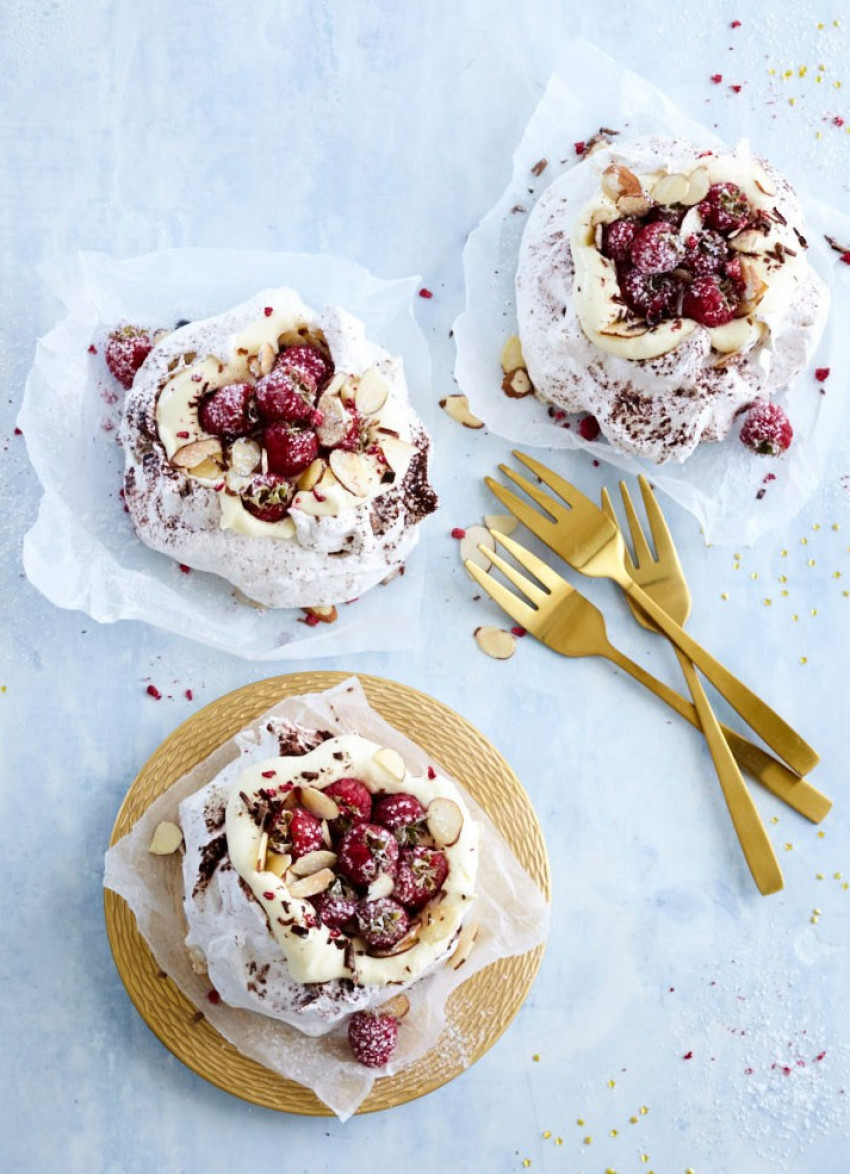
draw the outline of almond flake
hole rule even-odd
[[[366,498],[372,486],[377,481],[377,475],[371,462],[360,454],[340,449],[334,449],[330,455],[330,466],[336,478],[345,489],[357,498]]]
[[[409,467],[415,448],[413,444],[397,437],[387,435],[380,438],[379,444],[389,467],[399,479],[405,475]]]
[[[384,747],[375,752],[372,758],[372,762],[385,772],[396,782],[400,782],[406,777],[406,767],[401,755],[391,747]]]
[[[293,882],[288,885],[288,891],[292,897],[303,899],[313,896],[325,891],[335,880],[336,874],[330,868],[325,868]]]
[[[468,959],[479,932],[478,922],[467,922],[462,928],[457,939],[457,945],[448,962],[452,970],[459,970]]]
[[[265,871],[273,874],[281,879],[293,863],[290,854],[280,854],[273,852],[268,852],[266,856],[265,867]]]
[[[496,541],[488,530],[484,526],[474,525],[466,529],[464,535],[459,544],[459,552],[461,560],[464,564],[468,561],[485,570],[490,567],[491,561],[485,552],[478,548],[483,545],[487,550],[496,551]]]
[[[171,464],[178,468],[195,469],[207,460],[214,461],[218,464],[222,459],[222,449],[221,442],[217,437],[193,442],[179,448],[171,457]]]
[[[316,458],[300,475],[296,483],[298,491],[307,491],[313,488],[321,478],[327,467],[325,461],[320,458]]]
[[[331,796],[326,795],[323,791],[311,786],[300,787],[301,793],[301,804],[312,814],[321,819],[335,819],[340,813],[340,808]]]
[[[367,894],[367,900],[378,900],[390,896],[394,889],[394,881],[393,877],[386,873],[381,873],[372,881],[368,887]]]
[[[170,855],[178,850],[183,840],[182,832],[179,826],[170,821],[162,821],[157,825],[150,842],[148,851],[155,855]]]
[[[480,649],[486,654],[495,659],[508,659],[513,656],[516,650],[516,639],[511,632],[491,626],[483,626],[475,629],[474,636]]]
[[[520,339],[517,334],[513,334],[507,340],[502,348],[501,357],[501,364],[503,372],[508,373],[520,368],[526,369],[526,365],[522,351]]]
[[[275,363],[276,357],[276,352],[270,342],[266,341],[261,346],[258,353],[258,364],[261,375],[267,375],[272,369]]]
[[[265,870],[265,864],[268,850],[269,838],[267,831],[262,831],[260,838],[257,853],[256,870],[260,872]]]
[[[237,475],[247,476],[255,471],[261,465],[261,447],[255,440],[243,437],[238,439],[230,446],[228,455],[229,463],[229,473],[231,469]]]
[[[373,949],[368,952],[373,956],[380,958],[392,957],[406,952],[419,943],[420,922],[416,921],[410,924],[411,926],[406,935],[391,947],[385,950],[381,950]]]
[[[708,172],[705,168],[701,167],[693,171],[689,177],[689,184],[687,193],[679,202],[687,206],[691,206],[697,204],[703,200],[707,194],[710,186],[710,180]]]
[[[501,534],[508,535],[512,534],[518,523],[517,518],[512,515],[485,515],[484,519],[484,523],[488,530],[494,530]]]
[[[502,389],[509,398],[522,398],[533,393],[533,387],[526,368],[518,368],[513,371],[505,373],[502,383]]]
[[[652,206],[652,202],[650,198],[644,195],[626,195],[621,197],[617,201],[617,208],[620,213],[625,216],[643,216],[648,213]]]
[[[360,413],[367,416],[376,414],[385,404],[389,394],[389,385],[376,368],[371,367],[360,378],[354,397],[355,406]]]
[[[331,623],[336,621],[338,617],[338,612],[334,605],[328,606],[318,606],[303,608],[308,616],[314,616],[319,622],[326,623]]]
[[[463,826],[464,820],[462,812],[457,803],[450,799],[438,796],[429,803],[426,813],[426,825],[436,844],[440,847],[450,847],[456,843],[460,836]]]
[[[462,394],[452,394],[440,400],[440,405],[452,419],[466,427],[478,430],[484,426],[484,422],[470,412],[467,396]]]
[[[320,397],[317,407],[322,416],[322,422],[316,426],[316,435],[321,444],[328,447],[336,445],[346,436],[352,424],[352,418],[343,405],[339,397],[326,391]]]
[[[291,864],[290,872],[297,877],[304,877],[309,876],[323,869],[331,868],[336,864],[337,856],[334,852],[322,849],[318,849],[307,853],[300,857]]]
[[[653,200],[664,205],[679,204],[689,191],[690,181],[686,175],[679,173],[663,175],[654,185],[651,192]]]
[[[626,167],[617,163],[611,163],[603,173],[601,182],[603,191],[610,199],[616,202],[623,196],[638,196],[643,195],[642,185],[638,177]]]

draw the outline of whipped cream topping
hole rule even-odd
[[[706,152],[686,141],[652,137],[601,150],[557,179],[537,202],[523,236],[516,282],[520,336],[529,374],[539,397],[568,411],[587,411],[595,415],[606,438],[619,449],[657,461],[685,459],[702,440],[719,440],[728,433],[738,411],[786,386],[808,360],[825,323],[828,290],[808,265],[802,211],[794,192],[767,162],[753,158],[744,145],[725,155]],[[603,173],[614,162],[634,172],[648,193],[667,176],[705,174],[705,185],[728,181],[739,186],[768,229],[743,239],[748,261],[765,287],[761,300],[746,315],[713,329],[679,316],[650,326],[624,309],[615,266],[598,248],[599,227],[624,215],[603,186]],[[688,210],[681,229],[694,233],[702,225],[697,205]]]
[[[412,775],[405,770],[402,779],[390,772],[381,760],[381,746],[357,735],[345,735],[327,740],[306,755],[295,758],[275,758],[252,765],[241,775],[228,800],[225,821],[228,851],[232,865],[266,913],[270,930],[284,953],[290,976],[297,983],[319,983],[349,978],[362,987],[409,983],[446,956],[473,902],[478,858],[478,830],[456,786],[438,772],[433,779]],[[317,922],[314,909],[308,900],[292,896],[289,886],[292,882],[262,866],[262,829],[252,816],[252,807],[270,789],[303,784],[306,776],[313,788],[322,789],[339,778],[356,777],[374,793],[406,792],[415,796],[425,808],[436,798],[451,799],[460,809],[464,820],[456,843],[442,848],[450,867],[440,898],[422,912],[417,943],[402,953],[385,957],[370,955],[363,941],[355,938],[348,948],[340,949],[340,936]]]

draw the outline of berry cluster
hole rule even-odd
[[[149,331],[133,326],[126,326],[114,330],[107,339],[104,355],[105,363],[112,374],[127,390],[131,387],[136,373],[143,363],[152,349],[153,341]]]
[[[689,209],[683,205],[653,205],[644,216],[624,216],[604,226],[600,251],[616,264],[621,295],[629,309],[652,325],[666,319],[684,316],[710,328],[725,325],[737,315],[748,289],[739,254],[730,247],[729,238],[755,221],[755,214],[741,189],[731,183],[715,183],[697,206],[699,221],[690,232],[682,227]]]

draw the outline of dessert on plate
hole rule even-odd
[[[808,263],[803,214],[796,193],[768,162],[752,155],[744,144],[727,153],[705,150],[686,140],[652,136],[599,149],[554,182],[536,204],[523,234],[516,280],[518,322],[524,363],[537,396],[564,411],[590,413],[606,439],[616,448],[657,462],[685,460],[701,442],[722,440],[749,408],[771,400],[806,364],[825,324],[829,291]],[[755,451],[777,453],[790,443],[791,427],[774,417],[782,410],[775,404],[768,435],[753,426]]]
[[[223,1002],[289,1023],[307,1035],[323,1035],[347,1018],[354,1056],[370,1067],[386,1063],[392,1015],[371,1013],[418,979],[466,950],[476,929],[470,919],[475,899],[479,830],[455,784],[431,767],[421,778],[409,772],[399,752],[355,734],[334,735],[275,718],[270,729],[279,740],[280,754],[219,776],[180,804],[180,825],[186,849],[183,861],[184,909],[189,931],[186,940],[196,970],[204,971]]]
[[[409,403],[402,362],[366,338],[363,324],[339,307],[315,314],[290,287],[263,291],[234,309],[153,338],[136,327],[121,327],[110,336],[105,357],[111,371],[128,389],[120,435],[125,451],[125,501],[138,535],[147,545],[182,564],[221,575],[252,601],[271,607],[325,607],[354,598],[401,568],[418,538],[418,523],[436,508],[436,496],[428,481],[429,436]]]

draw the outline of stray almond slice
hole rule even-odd
[[[776,192],[764,173],[762,172],[760,176],[754,179],[755,185],[763,194],[769,197],[775,196]]]
[[[315,617],[319,622],[326,623],[331,623],[336,621],[338,617],[338,612],[334,605],[328,606],[320,606],[308,607],[303,609],[307,615]]]
[[[617,208],[620,213],[625,216],[643,216],[651,209],[652,205],[651,199],[643,194],[639,195],[633,195],[629,194],[620,197],[617,201]]]
[[[170,855],[177,851],[183,840],[182,831],[178,825],[170,821],[161,821],[156,827],[149,845],[149,852],[155,855]]]
[[[400,782],[406,777],[406,767],[402,757],[395,749],[388,747],[382,747],[372,757],[372,761],[389,775],[395,782]]]
[[[331,868],[336,864],[337,856],[334,852],[322,849],[318,849],[307,853],[292,862],[290,868],[291,873],[298,877],[305,877],[326,868]]]
[[[495,659],[508,659],[513,656],[516,650],[516,639],[510,631],[490,626],[481,626],[475,630],[474,635],[480,649],[489,656]]]
[[[389,395],[389,386],[385,378],[375,368],[371,367],[360,378],[354,397],[355,406],[360,413],[367,416],[376,414],[384,405]]]
[[[393,877],[386,873],[381,873],[372,881],[368,887],[367,894],[367,900],[376,900],[390,896],[394,889],[395,885]]]
[[[293,882],[288,885],[288,890],[291,896],[302,899],[317,895],[329,888],[335,879],[336,873],[329,868],[325,868]]]
[[[452,419],[466,427],[474,429],[478,429],[484,427],[484,422],[469,411],[468,396],[461,394],[452,394],[440,400],[440,405]]]
[[[310,813],[321,819],[335,819],[340,813],[340,808],[333,798],[317,788],[310,786],[302,786],[301,791],[301,803]]]
[[[415,447],[413,444],[397,437],[386,435],[379,439],[380,446],[389,467],[400,477],[404,476],[410,464]]]
[[[406,994],[401,993],[396,995],[385,1003],[380,1005],[378,1009],[381,1014],[390,1015],[398,1021],[402,1020],[406,1016],[410,1009],[410,1000]]]
[[[260,838],[257,853],[256,868],[257,872],[265,870],[265,864],[267,856],[269,840],[268,831],[262,831]]]
[[[373,949],[369,951],[370,955],[380,958],[392,957],[406,952],[419,943],[420,923],[417,921],[413,921],[406,935],[398,941],[394,946],[384,950]]]
[[[508,535],[512,534],[518,523],[517,518],[512,515],[485,515],[484,520],[485,525],[490,531],[494,530],[501,534]]]
[[[468,959],[479,932],[479,927],[477,922],[467,922],[462,928],[458,937],[456,946],[448,962],[452,970],[459,970]]]
[[[601,181],[603,192],[616,203],[622,196],[638,196],[643,194],[642,186],[638,177],[626,167],[617,163],[611,163],[603,173]]]
[[[293,863],[290,854],[279,854],[273,851],[266,854],[265,871],[273,874],[281,879]]]
[[[519,368],[525,369],[526,365],[522,351],[520,338],[517,334],[513,334],[507,340],[502,348],[501,357],[501,364],[503,372],[508,373],[514,371]]]
[[[429,832],[438,846],[443,847],[450,847],[456,843],[460,836],[464,821],[462,812],[457,803],[450,799],[442,797],[437,797],[430,802],[426,811],[426,824]]]
[[[680,203],[683,197],[687,195],[690,184],[689,177],[681,173],[664,174],[653,186],[651,192],[652,199],[663,205],[669,205]]]
[[[710,179],[707,169],[700,167],[690,173],[688,191],[679,202],[687,206],[691,206],[697,204],[703,200],[707,194],[710,186]]]
[[[219,462],[222,457],[222,448],[220,440],[213,438],[190,442],[178,449],[171,457],[171,464],[176,467],[192,470],[207,460]]]
[[[296,483],[298,491],[306,491],[312,489],[318,482],[324,473],[327,466],[324,460],[317,458],[300,474]]]
[[[468,561],[487,571],[492,562],[485,552],[478,548],[483,545],[487,550],[496,551],[496,541],[488,529],[479,525],[473,525],[468,528],[460,542],[459,549],[460,558],[464,564]]]
[[[334,449],[330,455],[330,466],[335,476],[342,486],[355,497],[366,498],[375,479],[375,474],[372,466],[369,461],[359,454],[341,449]]]
[[[502,383],[502,390],[511,398],[522,398],[533,393],[533,387],[526,368],[518,368],[513,371],[505,373]]]

